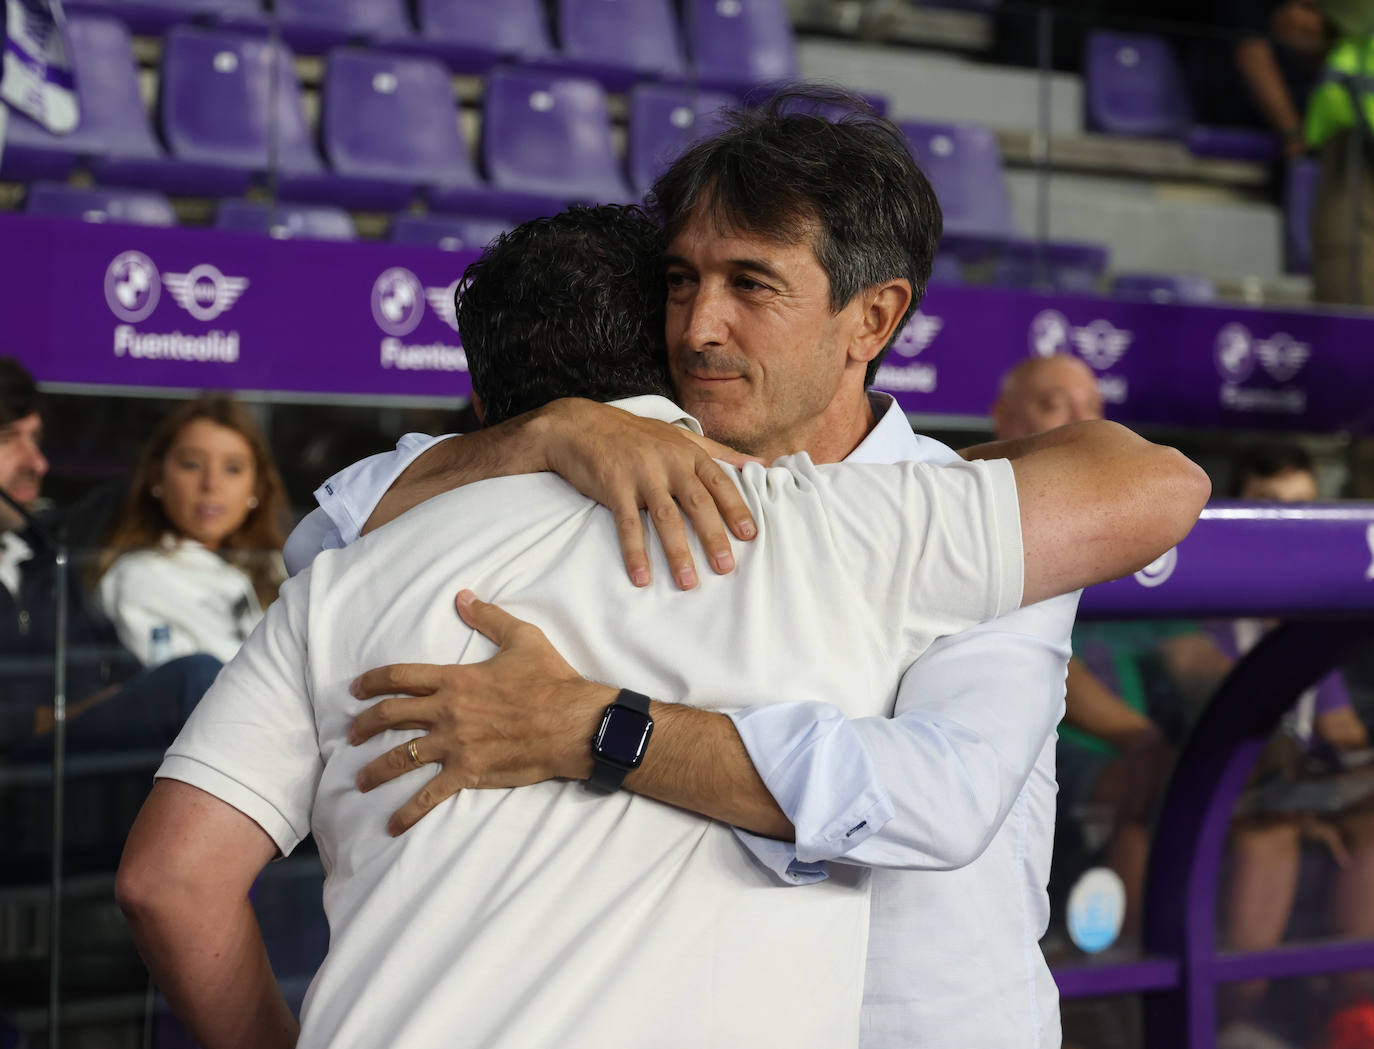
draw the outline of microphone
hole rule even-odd
[[[13,510],[44,545],[53,550],[57,550],[58,544],[52,533],[22,504],[14,498],[0,486],[0,499]]]

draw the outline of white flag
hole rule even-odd
[[[5,25],[3,74],[0,78],[0,97],[54,133],[65,134],[75,127],[79,118],[73,70],[63,31],[65,23],[59,0],[5,0]]]

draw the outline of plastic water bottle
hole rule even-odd
[[[164,623],[152,627],[150,643],[149,666],[156,666],[166,662],[172,657],[171,634],[171,628],[169,624]]]

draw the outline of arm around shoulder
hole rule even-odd
[[[1026,565],[1023,603],[1028,604],[1139,571],[1187,536],[1212,491],[1206,472],[1175,449],[1150,442],[1121,425],[1101,420],[1071,424],[1032,438],[979,446],[964,452],[965,458],[1009,458],[1016,478]]]

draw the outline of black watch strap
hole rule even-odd
[[[588,781],[589,786],[601,791],[609,793],[619,790],[625,778],[638,765],[624,765],[597,753],[593,739],[593,769]],[[616,707],[626,707],[649,719],[650,701],[648,696],[623,688],[619,693],[615,702],[606,708],[607,715]],[[652,719],[648,727],[652,732]]]

